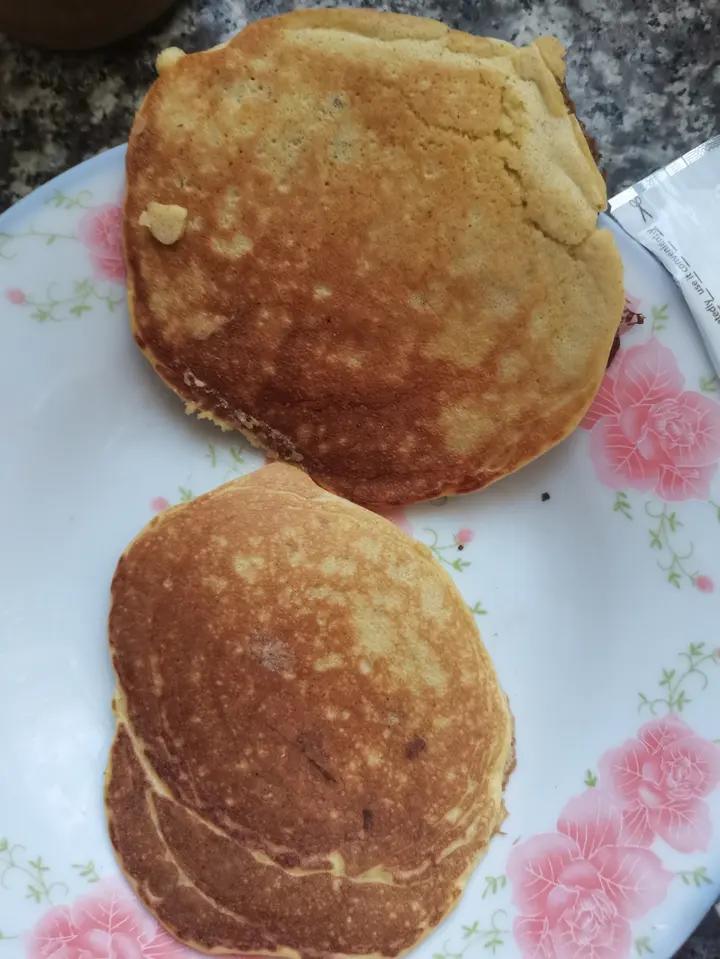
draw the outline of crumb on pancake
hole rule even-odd
[[[184,233],[188,212],[186,208],[175,204],[161,204],[152,200],[141,214],[138,221],[141,226],[146,226],[154,238],[165,245],[171,245],[178,241]]]
[[[159,75],[165,72],[174,66],[181,59],[185,56],[185,52],[178,47],[172,46],[161,51],[158,55],[155,62],[156,71]]]

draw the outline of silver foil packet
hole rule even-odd
[[[702,336],[715,369],[720,374],[720,134],[613,197],[610,202],[611,215],[623,229],[656,257],[671,274],[677,283]]]

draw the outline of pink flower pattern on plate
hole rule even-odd
[[[161,512],[168,508],[170,505],[169,501],[165,497],[157,496],[152,498],[150,502],[150,507],[153,512]]]
[[[591,455],[598,477],[613,489],[633,488],[652,491],[663,500],[707,499],[709,487],[720,457],[720,404],[696,392],[683,390],[683,378],[672,352],[654,337],[645,343],[620,351],[610,371],[606,373],[600,388],[580,426],[591,431]]]
[[[125,959],[189,959],[194,954],[169,936],[161,927],[141,906],[125,886],[118,881],[104,881],[95,888],[92,894],[79,898],[73,904],[53,907],[41,918],[27,938],[27,959]]]
[[[672,876],[662,865],[657,855],[649,849],[628,844],[623,839],[622,809],[601,789],[592,789],[571,800],[559,816],[556,832],[534,836],[513,849],[507,862],[507,874],[513,889],[513,900],[520,912],[514,923],[514,934],[523,956],[535,959],[619,959],[628,955],[632,939],[630,920],[645,913],[664,899]]]
[[[121,238],[122,212],[120,205],[109,203],[88,210],[80,221],[78,228],[78,237],[88,250],[95,274],[102,279],[122,282],[125,278],[125,268]]]
[[[709,593],[714,592],[715,587],[713,579],[706,575],[697,575],[694,579],[694,584],[696,588],[702,592]]]
[[[712,831],[709,809],[704,798],[720,784],[720,747],[700,737],[678,716],[672,714],[643,726],[635,738],[606,753],[600,761],[600,777],[623,807],[623,835],[629,843],[648,846],[658,836],[678,851],[685,853],[707,849]]]
[[[636,737],[600,757],[598,786],[571,800],[561,812],[555,832],[533,836],[511,850],[506,869],[513,891],[513,900],[520,913],[514,923],[514,935],[524,958],[530,959],[627,959],[632,941],[630,922],[642,916],[665,898],[672,876],[649,846],[659,837],[681,853],[707,849],[712,827],[705,797],[720,784],[720,748],[697,734],[674,713],[641,726]]]
[[[5,295],[7,300],[14,305],[23,305],[26,301],[26,295],[20,288],[10,288],[5,291]]]

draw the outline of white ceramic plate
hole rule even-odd
[[[510,815],[455,913],[417,951],[418,959],[472,959],[486,955],[579,959],[621,959],[633,955],[671,956],[720,891],[720,475],[720,395],[689,317],[672,284],[649,257],[620,235],[629,291],[648,320],[627,332],[589,420],[567,442],[523,471],[482,493],[410,509],[396,517],[450,569],[477,618],[517,718],[518,766],[506,794]],[[109,583],[118,554],[155,511],[261,465],[261,457],[244,442],[184,415],[181,404],[157,379],[130,340],[118,234],[124,153],[119,148],[78,167],[37,191],[0,218],[0,374],[5,408],[0,481],[0,625],[3,645],[0,678],[0,959],[156,959],[185,953],[157,928],[121,882],[105,831],[101,782],[113,726],[110,709],[112,685],[105,635]]]

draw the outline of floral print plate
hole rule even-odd
[[[506,794],[510,815],[455,912],[416,952],[417,959],[479,959],[486,956],[550,959],[625,959],[632,956],[670,957],[720,891],[720,383],[712,374],[688,314],[670,280],[644,252],[619,233],[629,297],[619,347],[596,399],[573,437],[532,465],[482,493],[397,511],[389,517],[426,544],[454,577],[481,628],[517,717],[518,766]],[[188,959],[189,955],[146,914],[121,880],[106,835],[102,803],[102,775],[111,733],[111,677],[105,633],[110,576],[122,547],[154,513],[261,465],[262,457],[242,440],[188,417],[135,349],[128,331],[119,233],[124,151],[117,148],[75,169],[42,188],[0,218],[0,363],[6,413],[2,427],[0,595],[3,667],[0,673],[0,959]]]

